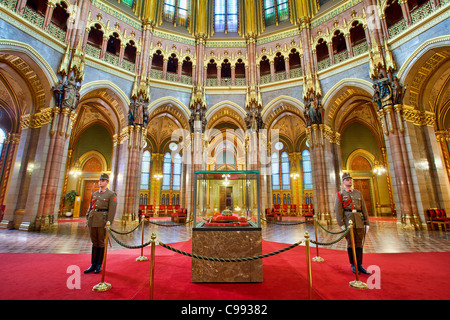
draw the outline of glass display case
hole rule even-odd
[[[260,198],[259,171],[195,171],[194,184],[194,228],[222,229],[225,228],[244,228],[249,229],[261,227],[260,220]]]

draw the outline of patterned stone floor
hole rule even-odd
[[[83,222],[60,221],[56,227],[44,232],[29,232],[13,230],[0,229],[0,252],[81,253],[90,253],[91,245],[87,228]],[[393,220],[372,220],[370,229],[365,242],[365,252],[370,253],[426,252],[436,251],[445,252],[450,250],[450,231],[417,231],[400,226]],[[310,233],[311,239],[315,240],[314,226],[311,222],[304,224],[302,219],[286,218],[279,224],[262,222],[262,234],[264,240],[290,244],[296,243],[304,238],[306,230]],[[189,240],[192,233],[192,224],[173,226],[169,219],[160,218],[151,220],[155,223],[145,223],[144,243],[149,241],[152,233],[156,234],[157,240],[167,244]],[[126,235],[116,235],[117,239],[122,243],[130,246],[141,245],[141,227],[131,233]],[[318,227],[318,242],[330,243],[337,239],[339,235],[329,233]],[[131,230],[137,226],[137,222],[129,222],[125,226],[116,221],[113,225],[114,230],[122,232]],[[344,238],[335,244],[324,246],[331,249],[346,250],[346,242]],[[125,249],[112,238],[110,250],[116,250]],[[337,225],[323,226],[327,230],[335,232],[340,230]]]

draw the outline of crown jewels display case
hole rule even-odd
[[[194,210],[193,214],[194,222],[192,237],[192,252],[201,256],[215,258],[243,258],[262,255],[262,241],[260,215],[260,186],[259,171],[196,171],[194,177]],[[191,278],[192,282],[262,282],[262,259],[242,262],[221,262],[204,260],[193,258]]]

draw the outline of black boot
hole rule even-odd
[[[88,269],[84,270],[84,273],[89,273],[94,271],[96,267],[97,256],[98,248],[93,246],[91,252],[91,265]]]
[[[362,265],[363,255],[363,248],[356,248],[357,261],[358,269],[359,273],[366,274],[366,275],[370,275],[371,273],[365,269]]]
[[[351,265],[351,269],[354,274],[355,272],[355,268],[353,256],[353,252],[351,247],[348,247],[347,249],[348,253],[349,261]]]
[[[96,249],[98,249],[98,253],[96,262],[95,269],[94,273],[100,273],[101,271],[103,259],[104,253],[104,247],[100,247]]]

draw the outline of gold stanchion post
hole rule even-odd
[[[143,255],[143,251],[144,237],[144,233],[145,217],[146,216],[142,215],[141,219],[142,224],[142,228],[141,242],[141,254],[137,259],[136,257],[136,261],[141,261],[139,262],[146,261],[149,259],[147,257]]]
[[[359,274],[358,270],[356,252],[355,248],[355,244],[354,233],[353,234],[354,228],[353,223],[350,219],[349,223],[350,227],[350,234],[352,246],[353,260],[355,266],[355,270],[356,280],[350,281],[349,284],[351,287],[359,289],[367,289],[367,284],[359,280]]]
[[[308,291],[308,295],[310,300],[313,300],[312,285],[312,277],[311,266],[310,247],[309,234],[306,230],[305,235],[306,251],[307,267],[307,271]]]
[[[318,242],[317,231],[317,226],[316,217],[314,214],[313,218],[314,222],[314,227],[316,243],[315,245],[316,247],[316,257],[312,258],[312,261],[317,262],[324,262],[324,260],[319,254],[319,246],[317,242]]]
[[[155,244],[156,234],[154,233],[152,233],[151,240],[151,252],[150,275],[149,286],[150,290],[149,297],[150,300],[153,300],[154,280],[154,276],[155,260]]]
[[[101,282],[94,286],[92,290],[95,291],[99,292],[106,291],[110,289],[111,289],[111,284],[105,282],[106,260],[107,262],[107,251],[109,240],[110,223],[109,220],[106,224],[106,228],[105,245],[103,260],[102,265],[103,263],[102,273],[102,277]]]

